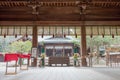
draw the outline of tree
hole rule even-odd
[[[73,42],[75,46],[80,46],[80,38],[82,37],[79,36],[76,38],[73,37],[72,44]]]
[[[9,52],[15,52],[28,53],[31,49],[32,45],[31,41],[24,41],[26,42],[20,41],[16,41],[12,43],[9,45]]]
[[[8,36],[5,38],[2,36],[0,36],[0,52],[4,52],[2,53],[7,52],[9,43],[13,40],[14,40],[14,37],[12,36]]]
[[[111,36],[104,36],[104,38],[101,36],[93,36],[92,38],[89,36],[87,36],[86,38],[87,42],[86,40],[87,44],[87,48],[90,48],[90,51],[91,53],[96,52],[97,54],[97,58],[100,58],[99,57],[100,53],[99,48],[101,46],[108,47],[113,44],[117,44],[120,45],[120,37],[119,36],[115,36],[113,39]],[[80,45],[80,40],[81,40],[79,36],[76,40],[74,37],[73,43],[77,45],[77,44]],[[97,59],[97,63],[99,63],[99,59],[98,59]]]
[[[96,47],[97,49],[98,54],[99,52],[99,46],[106,46],[104,47],[112,45],[113,44],[120,44],[120,37],[119,36],[115,36],[113,39],[111,36],[104,36],[104,38],[101,36],[93,36],[91,39],[90,36],[86,36],[86,39],[87,47],[90,47],[91,49],[91,53]],[[81,40],[79,36],[77,39],[75,38],[74,37],[72,42],[76,45],[80,45],[80,40]]]

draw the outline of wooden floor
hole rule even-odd
[[[103,67],[99,68],[95,68],[81,67],[45,67],[39,68],[41,67],[33,68],[29,68],[29,70],[22,70],[24,71],[18,70],[18,74],[16,75],[4,75],[5,69],[5,68],[0,67],[0,80],[120,80],[120,68],[103,68],[105,67],[101,68]]]

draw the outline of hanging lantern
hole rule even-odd
[[[91,38],[94,36],[91,34],[90,37]]]
[[[6,38],[6,34],[4,34],[4,38]]]
[[[53,37],[54,39],[54,35],[53,33]]]
[[[75,38],[77,38],[77,34],[75,34]]]
[[[44,36],[42,33],[41,37],[43,38]]]
[[[17,34],[15,34],[15,38],[17,38]]]
[[[64,39],[66,36],[66,34],[64,34]]]
[[[112,34],[112,38],[114,38],[114,34]]]
[[[102,34],[103,39],[104,38],[104,34]]]
[[[27,39],[28,35],[28,34],[25,35]]]

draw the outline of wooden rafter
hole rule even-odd
[[[31,21],[35,20],[40,21],[53,21],[57,20],[58,21],[81,21],[81,7],[84,3],[86,6],[85,14],[86,16],[86,21],[93,21],[95,20],[100,21],[104,20],[103,21],[107,20],[109,21],[114,20],[119,21],[120,19],[120,1],[118,0],[0,0],[0,21],[29,21],[27,20]],[[32,2],[32,3],[29,1],[38,1],[36,2]]]

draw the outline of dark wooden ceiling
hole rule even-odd
[[[32,20],[41,21],[81,21],[82,19],[83,13],[85,16],[85,20],[88,21],[120,21],[120,0],[0,0],[0,21],[34,21]],[[85,5],[86,5],[86,9],[84,9],[84,13],[82,12]]]

